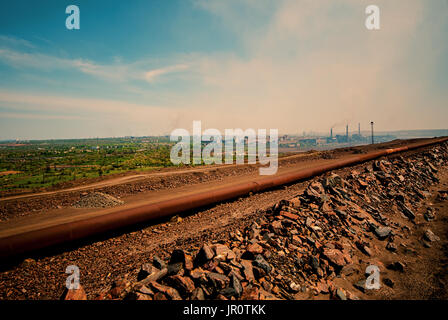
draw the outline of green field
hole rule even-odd
[[[169,137],[145,137],[133,138],[124,138],[53,140],[0,142],[0,191],[7,192],[38,189],[44,187],[50,187],[68,181],[85,178],[93,178],[111,174],[135,170],[136,171],[172,166],[170,159],[170,147],[174,144],[169,141]]]

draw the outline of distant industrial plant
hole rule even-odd
[[[372,143],[378,143],[390,141],[398,138],[394,135],[389,134],[375,135],[374,137],[373,126],[373,122],[372,122],[370,131],[361,132],[361,125],[359,122],[357,130],[350,132],[349,124],[345,126],[345,133],[334,134],[333,129],[335,128],[330,128],[329,135],[318,134],[314,133],[307,133],[305,132],[301,135],[282,135],[279,140],[279,149],[283,152],[316,149],[317,150],[325,150],[338,147],[362,145]]]

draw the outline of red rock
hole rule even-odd
[[[80,284],[78,289],[65,289],[64,293],[62,295],[61,300],[87,300],[87,296],[82,286]]]
[[[292,238],[292,243],[295,245],[301,245],[302,243],[302,242],[299,236],[295,235],[293,235]]]
[[[184,268],[187,270],[192,270],[193,268],[193,259],[190,255],[186,254],[185,255]]]
[[[152,264],[147,263],[142,265],[139,272],[137,276],[137,280],[139,281],[144,279],[148,277],[150,275],[159,271],[161,271],[152,265]]]
[[[359,297],[358,297],[351,292],[346,290],[346,296],[348,300],[360,300]]]
[[[113,299],[114,298],[121,298],[128,292],[126,291],[130,286],[130,282],[122,280],[121,280],[114,282],[110,291],[109,292]]]
[[[154,295],[154,292],[149,288],[143,285],[144,286],[136,286],[135,285],[134,290],[137,290],[137,292],[148,295]]]
[[[259,299],[262,300],[279,300],[275,295],[261,288],[259,290]]]
[[[191,296],[191,300],[205,300],[205,298],[203,290],[200,288],[196,288],[193,292]]]
[[[361,187],[364,188],[368,187],[368,183],[367,183],[361,179],[358,179],[358,182]]]
[[[280,214],[286,218],[287,218],[294,221],[299,219],[300,217],[298,215],[290,213],[285,211],[281,211]]]
[[[246,249],[247,251],[253,254],[259,254],[263,253],[263,248],[258,244],[256,243],[252,243],[248,245]]]
[[[246,260],[242,260],[241,263],[241,264],[243,267],[243,269],[246,280],[251,281],[255,280],[253,272],[253,269],[251,261]]]
[[[322,282],[318,282],[316,287],[319,293],[323,293],[325,294],[329,293],[329,288],[327,284],[325,282],[321,281]]]
[[[210,272],[208,271],[206,271],[199,268],[197,268],[195,269],[190,272],[190,276],[194,279],[198,279],[202,277],[205,277],[206,273]]]
[[[168,300],[166,296],[162,293],[161,292],[157,292],[154,296],[154,300]]]
[[[300,208],[301,204],[301,202],[299,198],[294,198],[290,200],[290,203],[294,206],[298,208]]]
[[[111,300],[112,298],[111,294],[110,296],[109,290],[105,291],[104,291],[99,294],[99,295],[94,298],[94,300]]]
[[[188,277],[178,276],[180,275],[175,275],[170,277],[169,277],[167,281],[169,281],[173,286],[174,287],[180,291],[185,294],[189,294],[192,293],[195,288],[194,282]]]
[[[194,260],[195,264],[198,265],[202,265],[213,258],[214,257],[214,253],[212,249],[206,244],[204,244],[197,254]]]
[[[184,250],[176,249],[172,252],[169,264],[171,264],[182,263],[184,268],[187,270],[192,270],[193,268],[193,260],[191,256],[187,254]]]
[[[137,292],[136,294],[135,292],[135,300],[152,300],[151,296]]]
[[[273,221],[271,224],[271,227],[275,230],[281,229],[283,226],[281,221],[275,220],[277,221]]]
[[[243,289],[243,293],[241,297],[241,300],[258,300],[259,298],[259,291],[257,287],[247,287]]]
[[[177,290],[168,286],[163,285],[158,283],[154,281],[153,281],[151,282],[150,283],[151,287],[155,290],[169,296],[172,300],[182,300],[182,299]]]
[[[351,259],[345,254],[339,250],[337,249],[324,248],[323,253],[323,254],[329,261],[338,266],[341,267],[351,262]]]
[[[214,268],[214,272],[221,274],[225,274],[225,273],[222,268],[221,268],[218,266],[217,266]]]
[[[239,281],[245,280],[244,279],[244,278],[241,274],[240,270],[234,269],[233,270],[229,272],[228,277],[232,277],[233,274]]]
[[[164,269],[157,271],[154,272],[148,276],[144,279],[140,281],[140,283],[145,285],[152,281],[156,281],[164,277],[165,277],[168,272],[168,270],[169,269],[165,268]]]
[[[222,289],[226,288],[230,281],[230,280],[227,276],[220,274],[212,272],[211,272],[207,274],[207,278],[213,283],[216,288]]]
[[[235,259],[236,257],[235,253],[226,246],[222,244],[217,244],[213,246],[213,248],[215,251],[217,256],[222,256],[229,260]]]
[[[334,294],[333,293],[333,297],[334,299],[343,300],[347,300],[346,293],[346,291],[345,290],[341,288],[337,288]]]
[[[329,204],[329,201],[325,201],[322,205],[320,209],[320,210],[324,212],[328,212],[332,211],[332,209]]]
[[[202,268],[209,271],[214,271],[218,264],[218,261],[211,260],[202,265]]]

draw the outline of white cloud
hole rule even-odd
[[[119,59],[115,59],[117,63],[111,64],[100,64],[84,59],[68,59],[40,53],[36,52],[30,53],[23,52],[9,48],[0,48],[0,60],[16,68],[29,68],[47,71],[57,70],[76,71],[96,77],[104,80],[116,82],[125,82],[133,80],[138,80],[150,82],[154,82],[164,75],[181,72],[188,69],[188,65],[184,64],[177,64],[160,68],[148,69],[148,65],[153,65],[154,63],[145,59],[131,63],[122,63]],[[147,69],[146,72],[141,70]]]
[[[2,35],[0,35],[0,44],[16,47],[20,47],[35,48],[35,46],[30,42],[26,40],[10,36]]]
[[[178,72],[188,69],[188,66],[183,64],[179,64],[181,65],[175,65],[167,67],[151,70],[146,72],[144,75],[145,80],[149,82],[153,82],[154,81],[158,78],[166,74]]]

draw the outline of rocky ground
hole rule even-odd
[[[139,254],[139,264],[125,256],[117,255],[115,263],[126,263],[128,271],[114,274],[115,280],[110,279],[110,274],[100,280],[109,283],[102,286],[85,283],[81,289],[63,292],[63,299],[131,299],[146,300],[187,299],[195,300],[212,299],[383,299],[447,299],[448,223],[448,143],[399,156],[386,157],[380,160],[333,172],[304,183],[291,186],[281,193],[277,192],[274,198],[281,194],[285,199],[264,210],[256,210],[209,230],[205,229],[196,234],[163,244]],[[43,263],[30,259],[10,273],[10,278],[19,270],[34,270],[45,266],[51,268],[46,259]],[[0,283],[11,286],[2,290],[3,298],[19,296],[17,288],[13,288],[2,273]],[[365,272],[373,265],[373,270],[378,270],[379,288],[370,289],[376,282],[371,280],[376,273]],[[164,226],[150,229],[154,234],[164,233]]]

